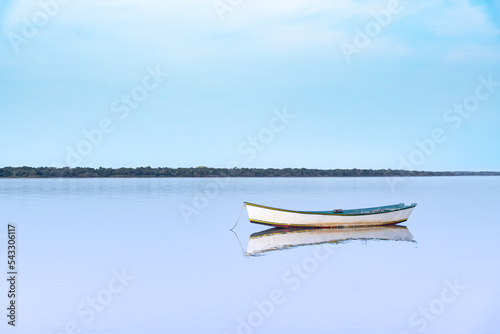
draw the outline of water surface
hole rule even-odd
[[[62,333],[77,329],[84,333],[445,333],[498,333],[500,326],[500,268],[498,263],[500,227],[496,210],[500,201],[500,177],[420,177],[399,179],[394,189],[386,178],[256,178],[210,179],[0,179],[1,261],[6,261],[6,231],[8,222],[14,223],[18,230],[19,264],[18,333]],[[301,246],[267,252],[258,256],[242,256],[251,234],[265,230],[264,226],[250,224],[244,211],[236,228],[237,237],[229,230],[237,220],[243,201],[301,210],[345,209],[414,202],[419,204],[405,225],[415,241],[369,239]],[[7,306],[6,285],[3,281],[0,303]],[[4,321],[0,326],[14,332]]]

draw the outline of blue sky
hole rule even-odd
[[[36,1],[6,1],[0,8],[0,166],[89,166],[93,167],[150,166],[207,166],[339,168],[400,168],[424,170],[500,170],[500,113],[500,6],[493,1],[438,0],[410,1],[243,0],[234,6],[223,0],[144,1],[112,0],[103,3],[95,0],[69,1],[45,0],[45,9]],[[126,95],[132,96],[132,104],[125,103]],[[283,121],[277,115],[291,115]]]

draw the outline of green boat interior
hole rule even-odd
[[[392,205],[383,206],[367,208],[353,209],[344,210],[342,209],[336,209],[328,211],[302,211],[282,209],[271,207],[264,206],[246,202],[244,204],[254,206],[275,210],[298,213],[317,214],[328,214],[351,215],[359,215],[377,213],[382,213],[386,212],[397,211],[414,207],[418,204],[413,203],[410,205],[406,205],[403,203]]]
[[[358,214],[377,213],[388,212],[400,210],[409,208],[414,207],[416,206],[416,202],[410,205],[406,205],[403,203],[399,203],[399,204],[383,206],[369,208],[353,209],[345,210],[341,209],[337,209],[330,211],[315,211],[315,213],[329,213],[348,214],[352,215],[353,214]]]

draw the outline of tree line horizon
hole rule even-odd
[[[298,168],[217,168],[203,166],[193,167],[180,167],[176,168],[166,167],[141,167],[129,168],[125,167],[117,168],[67,167],[12,167],[0,167],[0,178],[82,178],[117,177],[378,177],[446,176],[500,175],[500,171],[430,171],[379,169],[320,169]]]

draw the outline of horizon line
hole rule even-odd
[[[83,166],[77,166],[73,167],[67,166],[60,167],[50,166],[25,166],[2,166],[0,169],[13,168],[19,169],[19,168],[42,169],[91,169],[110,169],[114,170],[121,169],[210,169],[225,170],[242,169],[265,170],[273,169],[274,170],[285,170],[289,169],[294,170],[307,170],[311,171],[313,170],[324,171],[347,170],[351,171],[355,170],[362,171],[392,171],[397,172],[401,171],[406,172],[441,173],[500,173],[500,170],[494,171],[496,170],[419,170],[383,168],[320,168],[298,167],[219,167],[201,166],[191,167],[170,167],[166,166],[156,167],[146,166],[128,167],[124,166],[118,167],[107,167],[101,166],[97,167]]]

